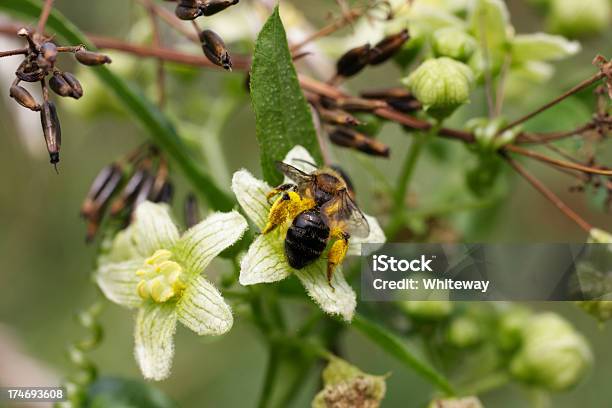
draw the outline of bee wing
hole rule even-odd
[[[364,238],[368,236],[370,231],[369,225],[364,215],[351,198],[347,191],[343,189],[335,198],[324,204],[321,208],[321,212],[325,217],[328,224],[331,228],[338,227],[346,231],[352,236]]]
[[[311,182],[312,176],[308,174],[297,168],[283,162],[278,161],[276,164],[276,168],[287,177],[295,182],[296,184],[301,185]]]

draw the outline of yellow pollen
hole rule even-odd
[[[176,262],[170,260],[172,257],[172,252],[168,250],[162,249],[156,251],[152,256],[146,259],[142,267],[136,271],[136,275],[142,279],[137,286],[138,295],[145,300],[151,299],[159,304],[181,295],[186,286],[182,280],[183,270],[181,266]]]

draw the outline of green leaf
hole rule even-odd
[[[219,210],[230,210],[235,203],[228,194],[217,186],[211,176],[203,171],[192,158],[187,147],[180,138],[171,122],[146,98],[133,89],[124,81],[113,73],[111,63],[111,70],[105,66],[91,68],[98,77],[119,99],[149,133],[154,142],[170,156],[182,170],[193,186],[205,198],[212,208]],[[71,45],[83,44],[90,50],[96,49],[87,38],[79,29],[54,8],[47,22],[47,29],[59,35]],[[36,19],[40,14],[42,9],[40,3],[32,0],[1,0],[0,8],[27,18]]]
[[[455,391],[447,379],[428,363],[415,355],[407,346],[401,338],[379,325],[358,314],[353,317],[352,326],[378,345],[383,350],[420,375],[448,395],[454,395]]]
[[[512,41],[511,50],[513,63],[522,61],[535,60],[541,61],[556,60],[562,59],[574,55],[580,51],[580,44],[576,41],[570,41],[561,36],[551,35],[544,33],[533,33],[535,34],[517,35]]]
[[[142,407],[153,408],[176,408],[179,406],[162,392],[153,386],[140,381],[110,377],[106,377],[98,380],[89,387],[87,396],[84,406],[87,408],[138,408]]]
[[[274,185],[281,183],[282,175],[275,169],[275,162],[283,159],[290,149],[297,145],[304,146],[319,163],[321,158],[310,108],[305,99],[299,84],[288,46],[285,31],[279,15],[278,6],[268,19],[258,36],[255,48],[251,77],[251,97],[256,119],[256,133],[260,149],[262,169],[265,180]]]

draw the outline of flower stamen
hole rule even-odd
[[[136,275],[142,279],[137,286],[137,291],[140,297],[145,300],[151,299],[159,304],[180,296],[187,285],[182,281],[183,269],[180,264],[171,260],[173,254],[170,250],[161,249],[156,251],[152,256],[146,259],[141,269],[136,271]]]

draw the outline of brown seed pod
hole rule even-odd
[[[139,168],[132,175],[122,190],[119,197],[114,201],[109,212],[113,216],[115,216],[122,212],[134,199],[145,179],[149,176],[149,172],[145,169]]]
[[[410,37],[408,30],[406,28],[400,32],[386,37],[374,46],[370,52],[370,55],[368,63],[371,65],[377,65],[385,62],[396,54]]]
[[[187,6],[180,4],[178,4],[175,10],[175,14],[179,19],[184,20],[193,20],[202,15],[202,10],[198,7],[193,7]]]
[[[40,68],[37,64],[33,62],[28,59],[22,62],[15,73],[17,77],[21,80],[25,82],[38,82],[42,80],[46,75],[46,71]]]
[[[57,94],[63,97],[73,97],[73,90],[69,83],[63,77],[61,72],[55,71],[49,81],[49,87]]]
[[[185,224],[188,229],[196,225],[200,222],[201,218],[198,205],[197,198],[193,193],[189,193],[186,198],[184,208]]]
[[[40,105],[36,101],[32,95],[24,88],[17,85],[13,85],[10,89],[10,96],[16,100],[20,105],[31,110],[36,111],[40,111],[41,109]]]
[[[41,123],[45,140],[47,145],[47,149],[50,157],[50,163],[56,165],[59,161],[59,153],[61,145],[61,128],[55,105],[49,101],[45,101],[41,108]]]
[[[339,110],[331,110],[320,108],[318,111],[320,116],[323,121],[331,124],[342,125],[346,125],[350,126],[359,125],[361,122],[356,118],[350,114],[346,112]]]
[[[373,156],[389,157],[390,151],[388,146],[364,134],[349,128],[339,127],[333,130],[329,135],[330,141],[339,146],[351,148]]]
[[[90,217],[91,213],[94,208],[95,199],[99,196],[102,190],[111,179],[115,173],[122,173],[121,167],[117,163],[113,163],[102,168],[93,181],[85,198],[81,206],[81,215],[86,218]]]
[[[174,188],[173,184],[169,181],[166,181],[159,192],[156,196],[152,198],[154,202],[160,202],[167,203],[169,204],[172,200],[174,192]]]
[[[63,72],[62,75],[65,81],[71,86],[72,90],[72,97],[76,99],[78,99],[83,96],[83,89],[80,83],[72,73],[67,72]]]
[[[40,47],[40,56],[46,60],[51,65],[55,63],[57,56],[58,52],[57,47],[54,43],[50,42],[44,42]]]
[[[153,187],[155,180],[155,175],[148,175],[145,179],[141,185],[137,195],[134,201],[133,206],[134,210],[141,203],[149,199],[150,197],[150,193]]]
[[[88,51],[84,49],[80,49],[75,52],[75,56],[78,62],[82,64],[90,66],[94,66],[106,64],[113,62],[109,57],[103,54],[94,52]]]
[[[211,30],[205,30],[200,33],[199,37],[202,44],[202,48],[205,55],[210,61],[216,65],[220,66],[227,70],[231,70],[232,66],[231,58],[221,37]]]
[[[344,77],[350,77],[361,71],[368,63],[370,56],[370,44],[365,44],[365,45],[351,49],[341,56],[336,65],[337,75]]]
[[[394,88],[374,89],[363,91],[359,94],[364,98],[369,99],[380,99],[384,100],[393,99],[401,99],[414,98],[412,94],[409,90],[399,87]]]
[[[210,16],[222,11],[231,6],[239,3],[239,0],[204,0],[203,4],[200,7],[201,11],[204,16]]]
[[[350,111],[372,111],[381,108],[386,108],[387,106],[386,102],[377,100],[371,100],[362,98],[354,97],[347,97],[343,98],[332,99],[328,98],[323,99],[323,102],[326,107],[330,109],[338,109]]]

